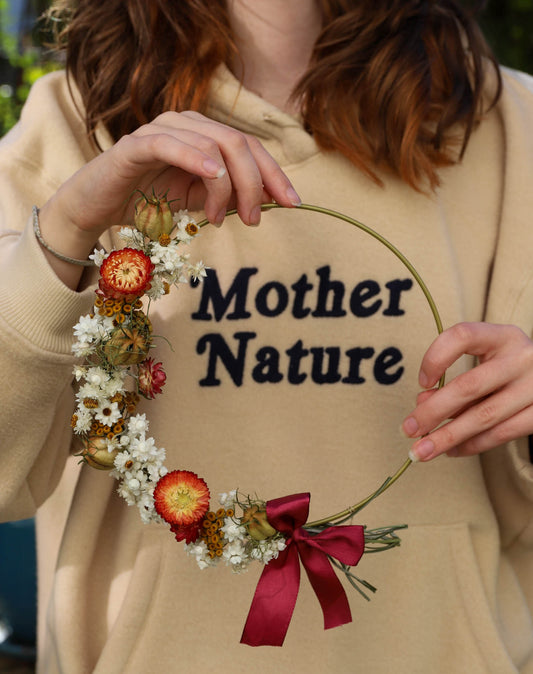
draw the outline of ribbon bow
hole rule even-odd
[[[285,534],[287,547],[265,566],[257,586],[240,642],[252,646],[268,645],[282,646],[294,610],[300,582],[300,558],[322,608],[324,619],[324,628],[328,629],[351,622],[352,618],[346,594],[330,563],[328,556],[350,566],[356,565],[364,552],[364,528],[360,526],[332,526],[317,534],[311,534],[302,527],[308,518],[310,494],[302,493],[268,501],[266,505],[267,519],[275,529]]]

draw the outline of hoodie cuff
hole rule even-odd
[[[73,342],[73,327],[78,321],[80,316],[89,313],[94,302],[94,287],[86,288],[80,292],[73,291],[62,283],[49,265],[34,234],[31,217],[23,232],[7,231],[0,238],[0,320],[35,346],[46,351],[63,354],[71,354],[71,346]]]

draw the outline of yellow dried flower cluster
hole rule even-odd
[[[222,556],[224,545],[224,534],[221,528],[224,526],[226,517],[234,517],[234,509],[225,509],[221,507],[216,512],[210,511],[205,516],[200,533],[199,540],[204,541],[208,549],[208,555],[211,559]]]
[[[106,317],[113,318],[113,322],[115,326],[122,324],[129,317],[131,317],[134,311],[140,311],[142,308],[142,302],[139,298],[134,302],[130,302],[123,299],[106,299],[97,295],[94,305],[98,312],[98,314]]]

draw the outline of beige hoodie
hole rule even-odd
[[[76,293],[62,286],[50,270],[27,222],[33,204],[42,205],[60,184],[94,155],[61,72],[44,77],[35,85],[19,124],[0,145],[0,334],[3,386],[0,506],[4,519],[37,516],[39,551],[39,671],[48,674],[140,674],[146,672],[260,672],[398,674],[533,672],[533,471],[526,440],[469,459],[440,459],[412,466],[393,487],[361,512],[356,522],[373,526],[408,523],[399,549],[364,557],[354,572],[379,588],[369,604],[347,585],[354,622],[325,632],[319,605],[305,576],[283,648],[252,648],[238,644],[261,566],[237,576],[224,566],[201,571],[164,525],[145,525],[115,492],[114,480],[70,458],[72,326],[92,306],[92,289]],[[233,217],[220,229],[206,228],[190,252],[210,266],[210,282],[199,289],[184,287],[153,305],[154,333],[168,337],[157,342],[157,358],[163,361],[168,377],[163,396],[142,406],[157,444],[167,449],[166,466],[195,471],[208,482],[212,496],[235,488],[268,499],[300,492],[311,492],[311,519],[336,513],[367,495],[404,462],[409,446],[397,429],[415,401],[419,360],[437,332],[426,300],[405,266],[380,243],[348,224],[319,214],[278,210],[265,214],[260,228],[246,228]],[[377,187],[339,155],[322,153],[297,120],[242,89],[223,68],[214,81],[210,116],[256,135],[285,170],[305,202],[335,209],[365,223],[395,244],[415,266],[432,293],[446,327],[466,319],[515,324],[533,334],[531,191],[533,88],[526,76],[506,72],[503,98],[474,134],[462,164],[441,172],[442,186],[431,196],[419,194],[392,177]],[[447,374],[452,377],[470,364],[466,357]]]

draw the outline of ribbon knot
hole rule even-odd
[[[282,646],[294,609],[300,585],[300,559],[323,611],[325,630],[351,622],[352,618],[345,591],[330,563],[329,556],[347,565],[356,566],[364,551],[364,527],[354,525],[330,527],[317,534],[312,534],[302,527],[308,519],[310,496],[307,492],[268,501],[266,505],[267,518],[272,527],[285,534],[287,547],[265,566],[257,586],[241,639],[241,643],[253,646],[267,645]]]

